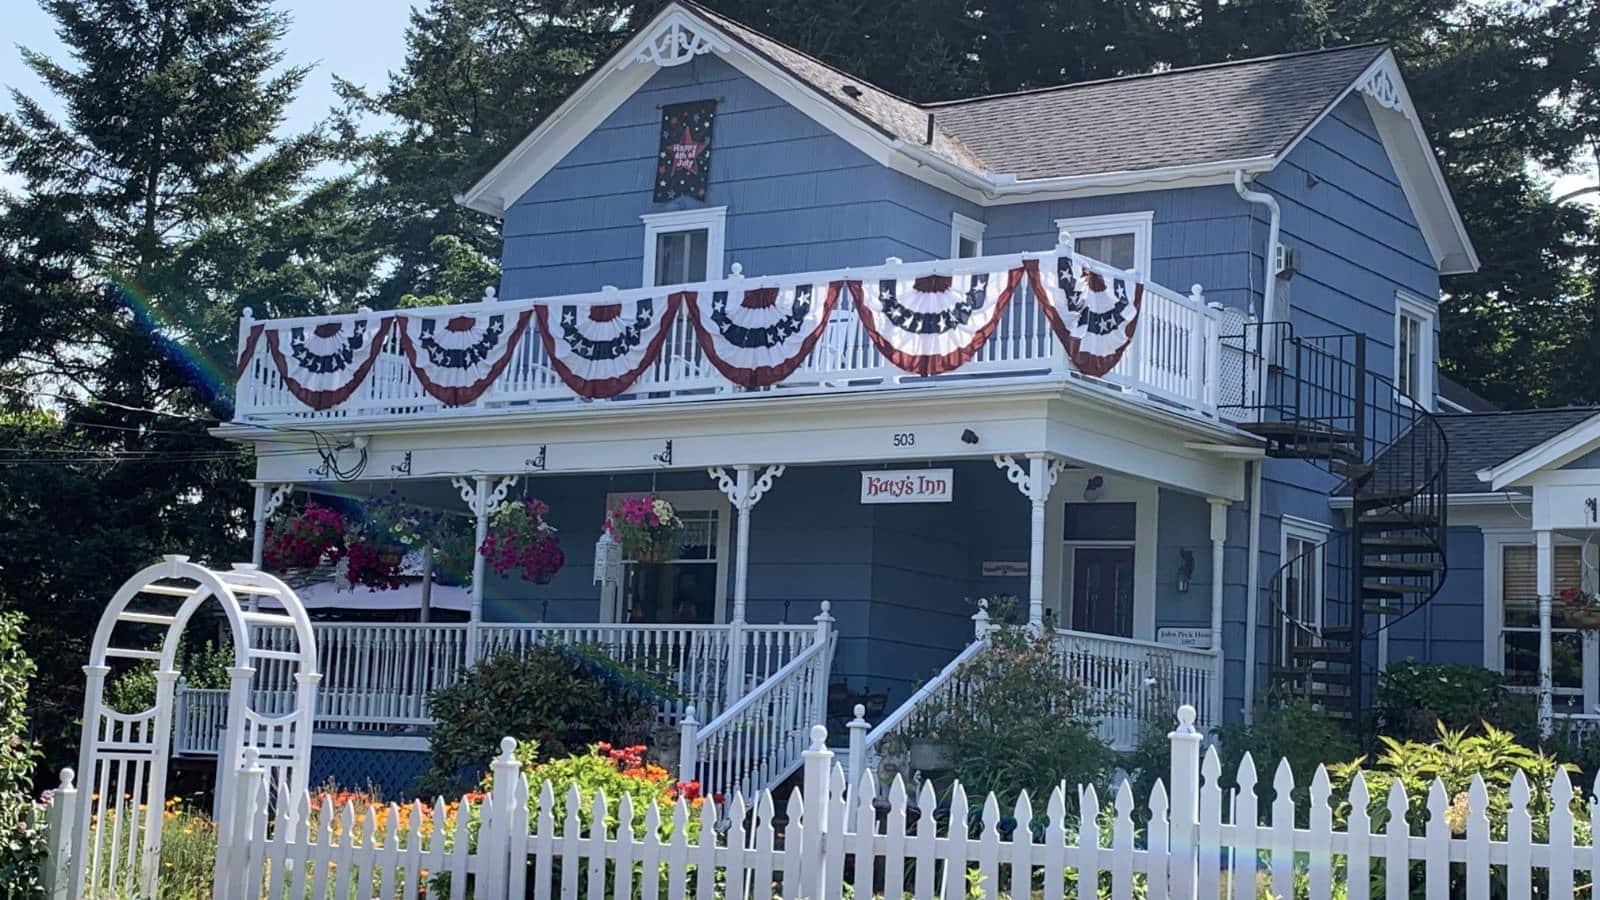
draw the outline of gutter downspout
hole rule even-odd
[[[1268,193],[1245,188],[1244,169],[1234,169],[1233,182],[1237,194],[1247,202],[1267,207],[1269,215],[1269,228],[1264,269],[1266,273],[1261,314],[1261,322],[1279,321],[1276,293],[1277,275],[1275,270],[1277,251],[1280,240],[1280,225],[1281,211],[1277,199]]]
[[[1247,585],[1244,698],[1244,722],[1251,723],[1254,719],[1256,684],[1256,664],[1259,594],[1260,531],[1263,460],[1257,460],[1251,463],[1250,504],[1249,512]]]

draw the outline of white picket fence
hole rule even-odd
[[[1134,793],[1126,781],[1113,790],[1107,809],[1095,787],[1056,786],[1038,811],[1025,793],[1004,807],[993,795],[969,799],[958,784],[941,796],[929,782],[915,790],[897,777],[883,792],[869,771],[851,793],[818,725],[804,754],[803,785],[780,806],[769,793],[666,807],[545,783],[532,795],[507,738],[492,766],[492,790],[450,808],[444,803],[335,808],[329,799],[304,796],[269,819],[265,773],[247,753],[231,823],[224,823],[215,896],[221,900],[374,897],[575,898],[816,898],[869,897],[962,898],[972,889],[991,897],[1231,898],[1304,897],[1314,900],[1424,897],[1428,900],[1575,896],[1600,872],[1600,844],[1578,841],[1571,781],[1560,772],[1549,788],[1549,839],[1534,841],[1529,780],[1516,772],[1501,821],[1489,821],[1490,796],[1479,778],[1464,797],[1450,797],[1438,781],[1428,791],[1426,823],[1408,822],[1409,798],[1398,784],[1384,797],[1387,822],[1374,830],[1365,780],[1358,776],[1349,787],[1346,827],[1336,830],[1331,779],[1320,767],[1309,785],[1309,808],[1290,799],[1295,784],[1286,762],[1279,763],[1270,801],[1258,793],[1253,761],[1244,758],[1233,789],[1224,789],[1216,748],[1204,750],[1192,707],[1182,707],[1171,742],[1169,779],[1157,782],[1146,800],[1147,824],[1136,825]],[[62,831],[60,801],[49,812],[52,834]],[[1591,821],[1600,817],[1600,800],[1583,804]],[[429,828],[395,827],[404,816]],[[555,817],[557,793],[565,794],[564,815]]]

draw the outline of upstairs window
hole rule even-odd
[[[657,286],[699,282],[722,277],[726,207],[710,208],[641,215],[645,230],[644,239],[642,285]]]
[[[958,213],[953,213],[952,218],[950,258],[955,259],[973,258],[983,255],[983,235],[987,224]]]
[[[1153,210],[1133,213],[1057,219],[1058,241],[1064,241],[1070,234],[1074,252],[1117,268],[1137,270],[1143,278],[1149,279],[1151,266],[1151,236],[1153,220]]]
[[[1414,399],[1430,410],[1434,405],[1435,382],[1434,371],[1435,362],[1433,345],[1436,311],[1433,305],[1419,298],[1406,294],[1399,294],[1397,300],[1395,350],[1395,385],[1401,393]]]

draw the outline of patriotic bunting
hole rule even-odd
[[[1035,260],[1025,261],[1033,291],[1056,337],[1064,345],[1073,364],[1083,375],[1102,377],[1117,365],[1133,338],[1142,303],[1143,283],[1134,282],[1130,298],[1127,279],[1086,266],[1076,266],[1071,258],[1058,258],[1054,289],[1044,283]]]
[[[551,322],[551,305],[538,304],[533,309],[538,319],[539,335],[551,364],[564,383],[585,398],[609,398],[625,392],[658,355],[684,294],[675,292],[666,298],[648,298],[622,303],[587,306],[565,305],[556,309],[557,321]]]
[[[756,389],[784,381],[810,355],[835,306],[842,283],[829,284],[823,297],[818,299],[815,286],[807,284],[784,288],[770,287],[747,290],[734,300],[726,290],[713,293],[709,303],[701,303],[694,291],[686,294],[692,322],[705,355],[728,380],[747,389]]]
[[[400,346],[420,384],[428,394],[447,406],[464,406],[472,403],[486,391],[509,363],[526,329],[531,316],[531,309],[512,314],[481,312],[477,315],[429,316],[406,313],[399,315]]]
[[[255,354],[265,327],[263,323],[256,323],[251,325],[246,337],[245,344],[238,358],[236,369],[236,378],[242,378]]]
[[[324,410],[340,404],[349,397],[367,376],[386,338],[393,320],[389,316],[372,315],[315,325],[268,329],[265,333],[269,351],[288,390],[303,403],[315,410]]]
[[[1022,276],[1021,268],[1004,274],[977,273],[955,276],[927,275],[913,279],[883,280],[865,288],[859,280],[848,283],[864,328],[879,352],[896,366],[917,375],[928,376],[950,373],[973,358],[993,333]]]

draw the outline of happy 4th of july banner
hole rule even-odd
[[[691,197],[698,200],[706,199],[712,150],[712,135],[716,103],[715,99],[663,106],[658,159],[653,199],[657,203],[666,202],[679,197]]]

